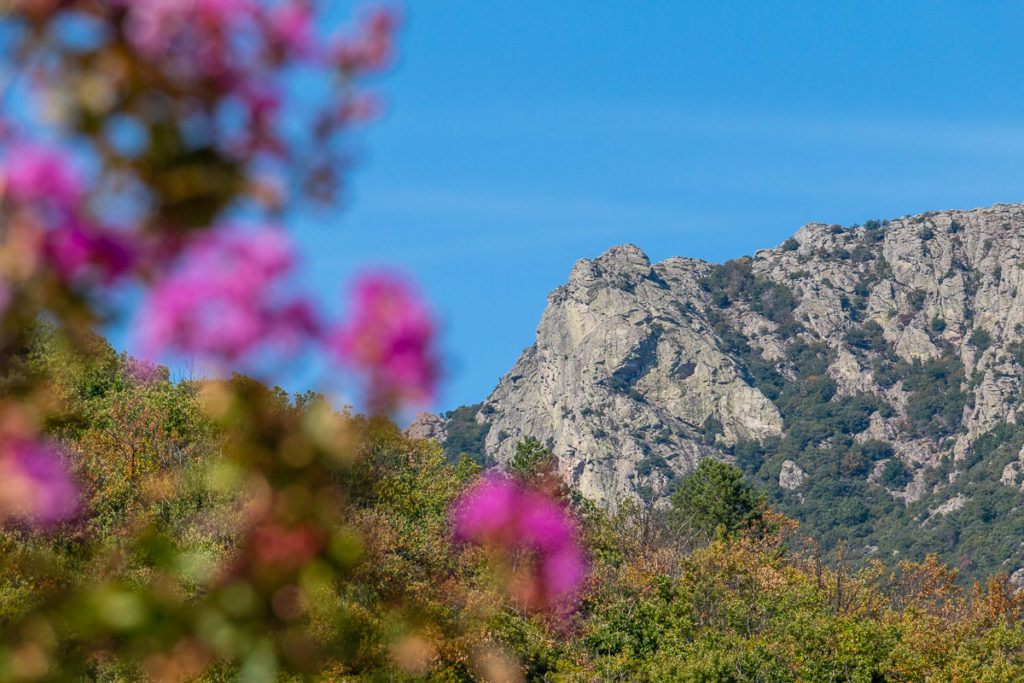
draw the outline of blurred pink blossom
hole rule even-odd
[[[259,7],[251,0],[116,0],[127,8],[129,36],[137,50],[148,58],[157,59],[170,56],[172,52],[179,57],[193,59],[192,66],[209,75],[223,67],[229,57],[224,53],[231,47],[226,41],[229,34],[254,15]]]
[[[573,544],[561,548],[546,555],[540,569],[543,588],[545,594],[558,599],[574,595],[585,578],[587,564],[585,555],[577,545]]]
[[[545,606],[565,606],[571,602],[585,576],[587,561],[579,544],[576,525],[563,506],[539,492],[524,487],[504,477],[489,475],[471,489],[453,506],[452,521],[456,541],[489,545],[507,553],[523,550],[536,553],[538,563],[530,591]]]
[[[343,71],[351,74],[373,72],[388,67],[393,56],[394,40],[394,33],[400,21],[396,12],[384,7],[375,7],[364,16],[357,35],[336,40],[331,51],[333,62]]]
[[[238,97],[248,116],[248,122],[234,140],[233,149],[244,158],[258,152],[263,152],[273,156],[281,157],[287,153],[287,146],[279,137],[277,127],[278,115],[281,109],[281,96],[277,88],[265,82],[246,81],[240,84],[237,90]]]
[[[134,384],[140,386],[147,386],[161,379],[167,379],[167,368],[156,364],[150,360],[144,359],[139,359],[133,356],[128,356],[124,364],[126,374],[129,380]]]
[[[20,143],[10,146],[5,152],[2,164],[3,195],[14,202],[27,203],[47,201],[68,212],[80,203],[84,194],[82,179],[72,166],[69,156],[58,148],[32,143]]]
[[[432,318],[425,306],[406,284],[391,276],[379,273],[365,276],[356,282],[353,307],[349,321],[334,332],[331,345],[341,361],[351,365],[366,374],[369,402],[374,409],[387,409],[402,401],[423,401],[433,396],[439,372],[439,364],[434,346],[435,336]]]
[[[316,333],[318,326],[312,305],[302,300],[286,298],[280,288],[293,266],[292,248],[286,234],[276,228],[266,227],[254,231],[226,225],[204,234],[182,252],[179,267],[154,284],[143,308],[140,324],[141,341],[147,355],[155,355],[168,348],[224,360],[236,360],[259,347],[281,347],[289,349],[304,342]]]
[[[309,56],[315,53],[316,40],[313,24],[313,12],[308,3],[295,0],[290,0],[282,5],[276,6],[269,11],[267,18],[271,36],[278,46],[302,56]]]
[[[103,283],[108,283],[130,270],[135,262],[135,249],[127,235],[90,226],[75,220],[69,221],[47,233],[44,248],[48,262],[65,281],[81,284],[88,280],[97,280]]]
[[[456,539],[462,541],[499,541],[503,544],[516,543],[516,515],[520,512],[519,505],[522,491],[512,480],[502,477],[488,477],[468,492],[455,508],[454,527]],[[503,538],[508,533],[509,538]]]
[[[75,514],[78,504],[77,491],[60,454],[51,447],[23,439],[13,439],[0,448],[0,519],[11,518],[41,526],[51,525],[68,519]]]
[[[546,551],[555,552],[572,545],[576,533],[575,526],[560,505],[541,493],[532,491],[522,491],[520,495],[520,511],[519,525],[523,539],[527,545]]]
[[[11,204],[30,207],[30,220],[41,237],[39,247],[49,264],[65,282],[82,285],[98,282],[106,284],[126,272],[134,265],[135,249],[127,233],[118,233],[93,225],[85,216],[84,204],[85,188],[82,178],[74,168],[69,155],[59,148],[35,143],[22,142],[10,146],[4,154],[1,171],[3,195]]]

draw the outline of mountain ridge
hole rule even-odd
[[[768,494],[773,503],[834,545],[841,530],[868,554],[913,548],[910,530],[916,525],[956,537],[941,544],[954,564],[1024,567],[1021,547],[1002,542],[995,556],[959,537],[979,517],[983,537],[995,532],[999,509],[1023,529],[1024,421],[1018,414],[1024,376],[1024,230],[1024,206],[999,204],[974,210],[933,212],[850,227],[810,222],[781,244],[719,265],[679,256],[653,264],[636,245],[618,245],[594,259],[577,260],[566,283],[551,292],[536,338],[472,416],[483,439],[482,457],[507,461],[519,439],[530,436],[549,443],[564,477],[585,495],[612,509],[625,496],[660,502],[704,456],[735,463]],[[421,433],[451,441],[451,417]],[[885,519],[900,530],[901,540],[886,543]]]

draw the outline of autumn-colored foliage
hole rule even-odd
[[[1017,680],[1024,672],[1024,596],[999,576],[965,589],[937,560],[852,569],[841,558],[827,561],[793,522],[768,509],[731,531],[723,524],[712,537],[690,520],[625,502],[613,516],[574,494],[542,505],[536,549],[512,525],[533,523],[508,516],[466,519],[470,526],[453,526],[452,511],[465,510],[490,482],[468,460],[452,467],[436,443],[405,439],[388,420],[336,413],[315,393],[291,397],[248,378],[172,382],[159,367],[139,378],[137,363],[94,341],[94,361],[68,356],[43,328],[27,353],[29,372],[47,372],[90,420],[64,413],[61,441],[81,485],[81,510],[74,519],[41,535],[15,523],[0,534],[0,666],[5,678],[57,680],[76,675],[112,679],[184,680],[192,676],[264,678],[289,670],[296,676],[375,680],[420,674],[441,680],[501,679],[594,680]],[[572,518],[590,569],[574,610],[549,611],[522,590],[544,554],[562,547],[562,513]],[[529,497],[530,478],[550,479],[541,454],[521,461],[508,495]],[[476,543],[452,543],[485,532]]]

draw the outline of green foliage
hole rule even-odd
[[[669,512],[626,500],[612,517],[577,493],[565,495],[590,556],[591,572],[580,610],[564,617],[546,617],[492,591],[492,568],[482,552],[450,544],[449,507],[482,470],[466,456],[453,466],[437,443],[408,440],[387,420],[340,416],[347,438],[360,444],[358,459],[323,483],[347,491],[343,533],[331,542],[346,571],[332,576],[320,566],[303,573],[304,613],[297,623],[282,629],[271,613],[262,637],[285,642],[301,627],[329,657],[323,668],[282,679],[413,680],[396,654],[409,641],[429,650],[425,676],[437,680],[474,680],[485,676],[480,653],[503,658],[509,676],[535,680],[747,680],[758,676],[772,680],[968,680],[979,670],[1013,681],[1024,673],[1024,598],[998,579],[966,595],[959,592],[947,571],[935,561],[852,571],[841,554],[818,555],[792,534],[793,524],[764,506],[764,499],[729,465],[707,458],[678,487]],[[109,374],[86,362],[60,380],[90,418],[69,442],[83,476],[90,476],[88,531],[65,529],[39,537],[11,527],[0,532],[0,678],[9,674],[9,646],[31,614],[67,589],[102,585],[108,604],[140,605],[160,630],[160,607],[147,596],[155,574],[165,582],[179,571],[187,577],[178,585],[194,601],[210,588],[209,568],[229,567],[239,550],[237,533],[206,523],[236,515],[244,498],[221,452],[226,444],[203,410],[203,395],[227,388],[261,398],[264,429],[278,419],[307,421],[326,408],[317,394],[291,396],[242,376],[216,382],[132,382],[123,373],[125,360],[116,357]],[[805,483],[802,514],[815,530],[832,523],[821,544],[835,548],[846,538],[866,539],[887,554],[898,545],[908,557],[935,546],[961,567],[996,569],[1004,556],[1022,563],[1015,533],[1024,523],[1005,487],[990,485],[1024,445],[1024,427],[1004,423],[977,440],[952,488],[969,499],[961,510],[912,525],[912,536],[895,520],[927,509],[928,499],[904,509],[861,479],[876,463],[887,459],[882,484],[895,487],[909,477],[890,445],[881,441],[839,442],[845,430],[858,429],[865,409],[879,407],[872,397],[839,398],[822,371],[829,353],[814,344],[794,343],[784,360],[796,378],[781,385],[791,421],[823,419],[832,447],[808,446],[803,456],[822,460]],[[109,429],[118,422],[161,425],[156,444],[139,451],[134,474]],[[94,680],[145,680],[150,671],[127,652],[117,660],[98,656],[78,678]],[[550,450],[536,439],[525,439],[507,468],[514,476],[535,481],[550,472]],[[733,451],[746,470],[767,467],[794,442],[789,438],[737,443]],[[211,664],[205,680],[238,680],[244,666],[225,659]],[[125,529],[152,523],[153,535],[139,545],[125,544]],[[90,561],[95,546],[116,548],[117,563]],[[55,616],[56,637],[73,645],[77,632]],[[39,366],[53,369],[57,346],[38,354]],[[220,628],[236,629],[233,613],[217,611]],[[176,443],[185,457],[159,457]],[[721,429],[709,419],[707,433]]]
[[[849,330],[847,334],[847,343],[852,347],[863,351],[882,352],[886,350],[886,343],[884,336],[882,327],[874,320],[870,320],[859,327],[854,327]]]
[[[714,415],[710,415],[702,424],[701,431],[705,444],[710,445],[714,445],[719,435],[724,435],[724,425]]]
[[[1008,345],[1007,349],[1015,360],[1020,365],[1024,365],[1024,342],[1016,341]]]
[[[857,245],[850,254],[850,258],[856,263],[864,263],[873,259],[873,253],[869,248],[863,245]]]
[[[892,270],[891,266],[884,257],[880,256],[876,259],[874,266],[874,271],[877,276],[884,279],[889,279],[892,275]]]
[[[924,304],[927,294],[925,290],[921,289],[914,289],[909,292],[907,296],[907,302],[913,311],[919,311],[923,309]]]
[[[791,237],[785,240],[782,245],[783,251],[794,251],[799,249],[800,244],[795,238]]]
[[[489,421],[478,422],[475,417],[477,412],[481,412],[481,404],[466,406],[461,406],[445,413],[446,422],[446,437],[442,445],[447,462],[454,465],[465,455],[478,464],[485,465],[489,464],[484,445],[490,426]]]
[[[863,236],[866,243],[877,243],[883,241],[885,234],[883,225],[877,220],[870,220],[865,222]]]
[[[507,463],[506,470],[513,478],[525,482],[531,482],[541,475],[552,471],[558,465],[550,449],[533,437],[528,437],[516,444],[516,453]]]
[[[908,421],[914,433],[920,434],[936,439],[946,438],[956,433],[960,428],[964,406],[967,400],[967,393],[962,389],[965,377],[962,363],[953,352],[947,351],[940,358],[923,361],[916,359],[910,364],[901,359],[893,363],[881,362],[875,365],[874,380],[887,389],[902,380],[904,390],[908,392]]]
[[[990,333],[985,329],[981,327],[976,327],[972,333],[969,339],[970,344],[974,346],[979,352],[983,352],[992,344],[992,338]]]
[[[880,475],[880,483],[890,489],[902,489],[911,481],[911,474],[903,461],[896,457],[892,457],[885,465]]]
[[[903,389],[910,392],[907,398],[908,419],[914,431],[933,438],[943,438],[955,434],[960,427],[967,395],[961,390],[964,379],[964,369],[962,363],[955,354],[948,352],[939,358],[923,361],[917,359],[911,364],[904,366],[903,379]]]
[[[692,473],[682,479],[672,499],[672,508],[676,519],[698,529],[712,532],[719,526],[723,526],[728,534],[762,519],[763,497],[744,481],[742,471],[731,465],[709,458],[702,460]]]
[[[701,280],[701,285],[704,290],[712,294],[712,299],[716,306],[723,309],[729,302],[738,301],[747,302],[751,309],[780,324],[790,323],[796,303],[795,299],[787,286],[754,274],[749,257],[728,261],[724,264],[715,266],[709,274]]]

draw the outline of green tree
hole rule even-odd
[[[525,483],[531,482],[540,476],[556,469],[557,462],[550,449],[534,437],[527,437],[516,444],[516,453],[509,461],[507,465],[507,472],[514,478]]]
[[[506,463],[506,471],[514,480],[527,487],[542,491],[554,498],[569,502],[572,497],[572,492],[559,474],[557,458],[553,455],[549,446],[532,437],[528,437],[516,444],[516,454]]]
[[[742,471],[731,465],[706,457],[692,473],[683,479],[678,489],[671,499],[674,516],[678,522],[711,532],[721,524],[730,534],[743,527],[761,520],[763,513],[764,498],[744,481]]]

